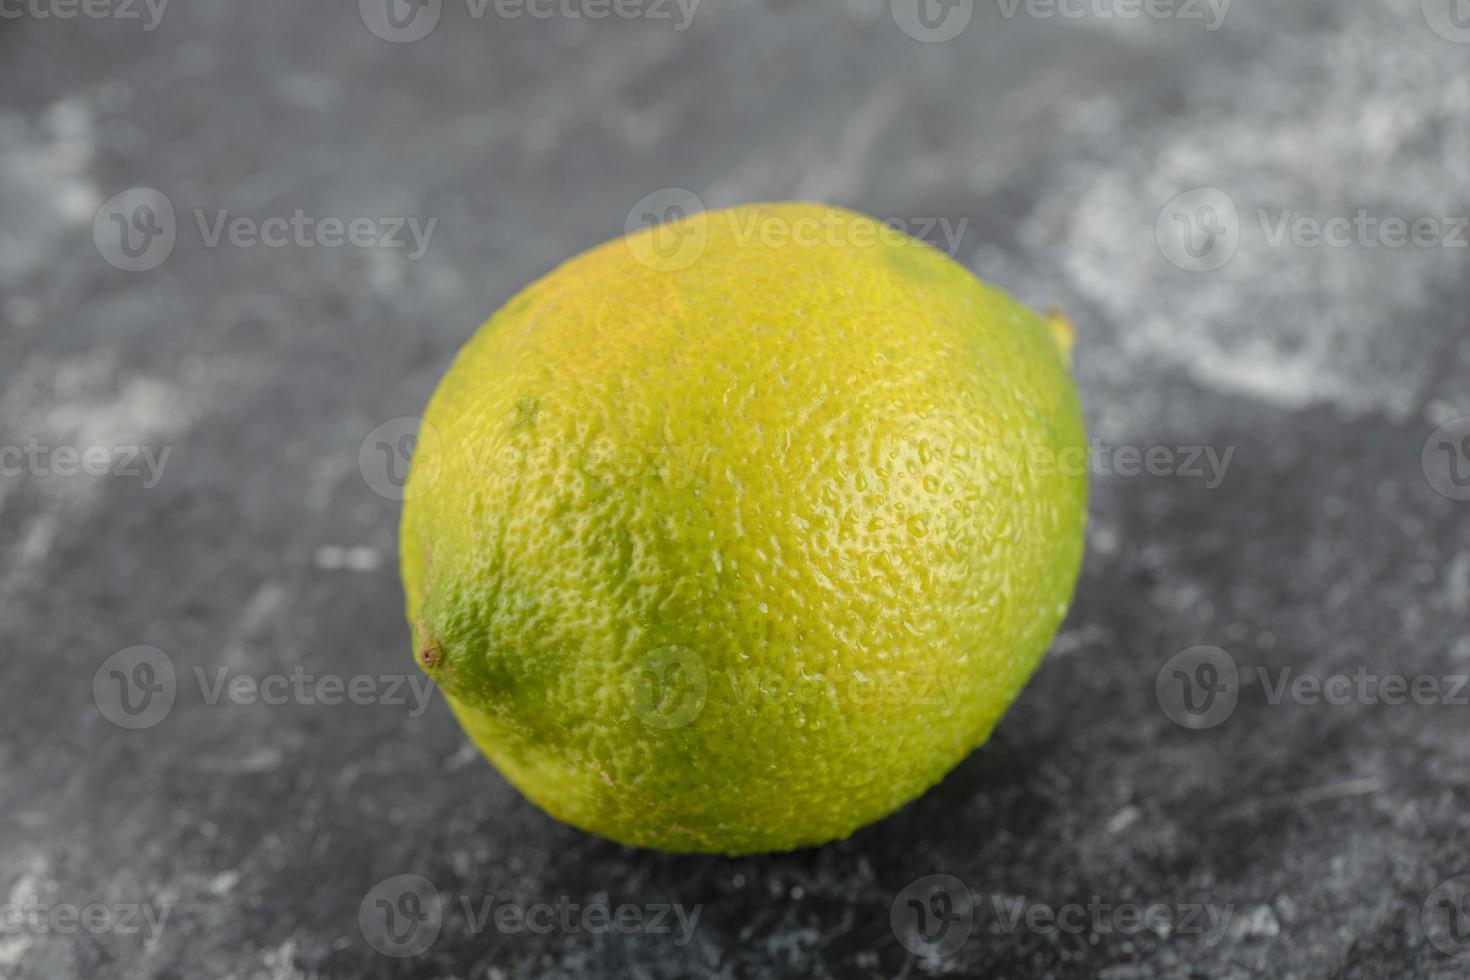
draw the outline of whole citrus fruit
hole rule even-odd
[[[941,252],[862,215],[814,204],[772,204],[703,213],[610,242],[570,260],[514,297],[465,345],[428,405],[405,495],[400,561],[417,659],[437,680],[470,737],[522,793],[561,820],[634,846],[733,854],[794,848],[838,839],[918,796],[983,741],[1036,667],[1067,609],[1082,555],[1086,504],[1085,435],[1066,350],[1071,334],[983,284]]]

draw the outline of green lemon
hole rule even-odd
[[[837,840],[921,794],[985,740],[1040,661],[1068,607],[1082,556],[1086,507],[1085,433],[1067,356],[1071,332],[983,284],[941,252],[862,215],[816,204],[766,204],[705,213],[614,240],[570,260],[511,299],[463,348],[431,400],[405,495],[400,561],[417,660],[439,683],[467,733],[511,783],[557,819],[630,845],[735,855]]]

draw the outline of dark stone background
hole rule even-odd
[[[1451,0],[1237,0],[1217,31],[1197,19],[1043,18],[980,0],[964,33],[942,44],[911,39],[883,0],[807,3],[704,0],[686,31],[669,19],[471,18],[463,0],[446,0],[436,30],[412,44],[380,40],[347,0],[173,0],[154,30],[123,16],[0,20],[0,445],[170,449],[162,477],[65,475],[59,458],[0,481],[0,905],[169,907],[161,937],[0,922],[0,977],[121,978],[904,977],[1463,977],[1470,969],[1449,908],[1470,865],[1470,708],[1457,704],[1273,703],[1258,673],[1460,675],[1470,670],[1470,507],[1420,455],[1436,426],[1470,412],[1470,249],[1273,244],[1256,212],[1446,218],[1470,213],[1470,47],[1452,40]],[[542,816],[468,750],[446,706],[207,703],[192,671],[349,677],[412,674],[395,565],[397,502],[373,491],[358,462],[362,441],[384,420],[417,414],[457,347],[489,312],[560,259],[617,234],[641,197],[682,186],[711,206],[758,199],[820,198],[905,222],[966,221],[956,258],[1035,305],[1060,304],[1078,324],[1077,366],[1092,432],[1106,447],[1234,447],[1227,477],[1097,475],[1087,561],[1074,610],[1049,659],[991,741],[925,797],[847,841],[795,854],[728,860],[630,852]],[[429,249],[205,247],[193,211],[288,217],[299,207],[314,216],[439,218]],[[703,906],[691,942],[665,934],[477,931],[457,900]],[[1208,905],[1229,916],[1219,937],[1188,928],[1005,929],[1002,902]],[[1238,206],[1238,250],[1221,269],[1191,272],[1167,262],[1155,222],[1176,194],[1215,186]],[[373,951],[358,914],[374,885],[399,874],[424,875],[448,900],[433,947],[404,959]],[[1235,712],[1205,731],[1172,722],[1155,688],[1169,657],[1200,644],[1223,647],[1240,669]],[[109,265],[107,199],[132,187],[157,188],[176,208],[176,248],[151,272]],[[973,934],[946,958],[911,956],[889,918],[912,881],[946,873]],[[108,722],[109,656],[139,644],[164,651],[177,683],[171,712],[133,732]]]

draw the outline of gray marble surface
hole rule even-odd
[[[797,3],[560,0],[536,6],[432,0],[389,22],[385,2],[31,1],[0,4],[0,941],[0,976],[17,980],[620,977],[1460,977],[1469,973],[1470,695],[1470,491],[1470,284],[1470,28],[1462,0],[1153,2],[994,0]],[[799,853],[729,861],[629,851],[554,823],[521,798],[468,747],[441,699],[417,702],[395,567],[396,482],[372,450],[387,421],[417,414],[455,350],[487,313],[562,258],[621,232],[646,195],[681,187],[705,204],[815,197],[893,219],[1035,306],[1061,305],[1078,325],[1077,369],[1097,450],[1089,550],[1074,609],[1048,660],[991,741],[919,801],[846,841]]]

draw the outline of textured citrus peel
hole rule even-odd
[[[417,656],[472,739],[512,783],[554,816],[629,845],[731,854],[790,849],[843,837],[924,792],[985,739],[1041,659],[1070,600],[1084,546],[1087,475],[1029,461],[1085,450],[1083,416],[1067,368],[1071,325],[1027,310],[933,247],[885,234],[874,219],[814,204],[753,205],[659,228],[686,245],[673,264],[658,259],[652,229],[581,254],[512,299],[464,348],[423,415],[437,434],[416,450],[402,528],[401,567]]]

